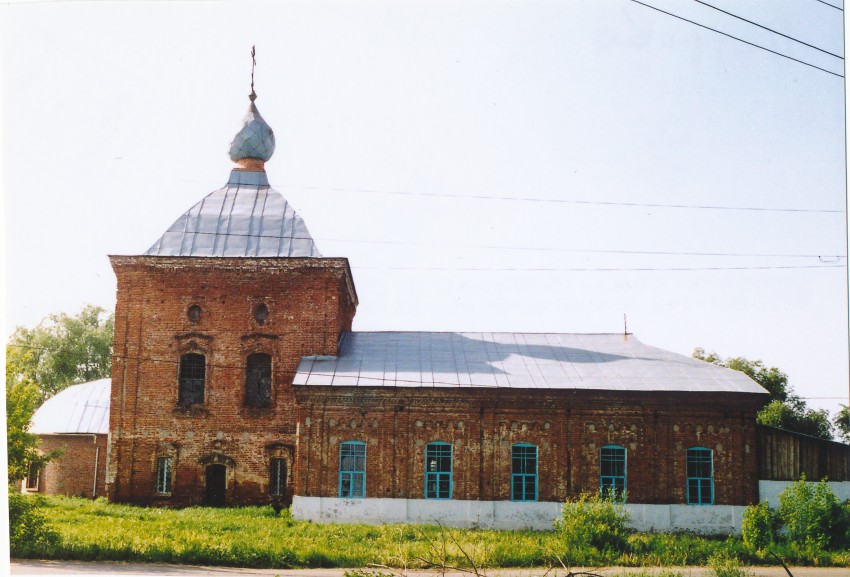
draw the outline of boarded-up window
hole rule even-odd
[[[271,357],[267,354],[259,353],[248,356],[246,365],[245,400],[245,404],[249,406],[268,406],[271,401],[271,383],[272,379],[271,362]]]
[[[196,353],[183,354],[180,359],[179,378],[179,390],[178,401],[182,404],[200,404],[204,402],[205,373],[205,359],[204,355]]]

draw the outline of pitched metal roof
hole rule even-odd
[[[29,432],[33,434],[108,433],[111,384],[111,379],[108,378],[69,387],[47,400],[34,414]]]
[[[297,386],[416,387],[485,387],[527,389],[576,389],[630,391],[673,391],[767,393],[764,389],[743,373],[643,344],[633,335],[611,334],[372,332],[350,332],[343,335],[339,357],[306,357],[301,360],[293,384]]]
[[[153,256],[236,257],[321,257],[317,247],[302,219],[280,193],[270,187],[265,171],[233,170],[226,186],[208,195],[176,220],[145,254]]]

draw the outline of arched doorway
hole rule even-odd
[[[205,470],[205,506],[222,507],[226,505],[226,485],[227,469],[225,465],[221,464],[209,464]]]

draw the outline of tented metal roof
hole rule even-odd
[[[643,344],[635,336],[619,334],[569,334],[401,332],[350,332],[343,335],[339,357],[305,357],[301,361],[293,384],[297,386],[419,387],[483,387],[525,389],[575,389],[629,391],[673,391],[767,393],[764,389],[743,373]]]
[[[29,432],[35,434],[108,433],[111,383],[111,379],[108,378],[69,387],[47,400],[34,414]]]
[[[182,215],[145,254],[153,256],[234,257],[321,257],[317,247],[302,219],[280,193],[270,187],[265,171],[233,170],[226,186],[208,195]]]

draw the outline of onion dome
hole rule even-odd
[[[275,140],[273,131],[260,114],[255,104],[256,94],[252,91],[250,97],[251,103],[243,121],[243,126],[233,139],[230,149],[230,158],[238,164],[252,169],[261,168],[263,163],[269,160],[274,152],[275,146]]]

